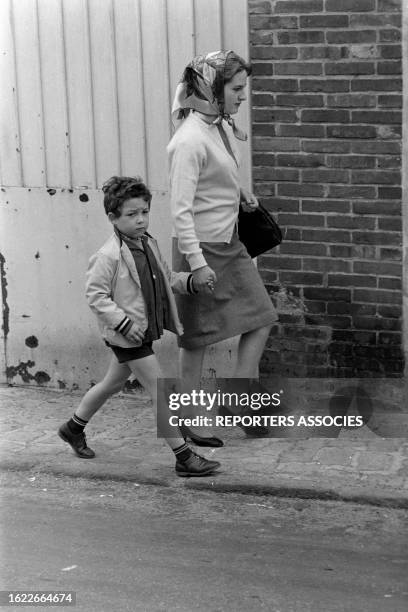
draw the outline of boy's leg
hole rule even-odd
[[[58,432],[59,436],[72,447],[77,456],[84,458],[93,458],[96,454],[87,445],[84,429],[89,420],[112,395],[120,391],[132,371],[125,363],[120,364],[115,356],[112,357],[108,370],[103,380],[95,385],[85,394],[73,416],[69,421],[61,426]]]
[[[169,418],[173,415],[164,396],[160,399],[158,396],[157,379],[164,378],[155,354],[143,358],[127,362],[130,369],[151,396],[154,414],[156,418],[157,426],[159,432],[168,430],[169,424]],[[175,454],[177,460],[176,465],[176,472],[181,476],[203,476],[212,473],[220,464],[216,461],[210,461],[194,453],[189,447],[179,432],[175,429],[174,437],[164,437],[165,440]]]

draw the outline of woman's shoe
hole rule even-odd
[[[188,427],[184,425],[180,425],[179,428],[181,433],[185,440],[187,440],[187,438],[197,446],[208,447],[221,447],[225,445],[222,440],[214,436],[208,437],[201,436],[192,432]]]

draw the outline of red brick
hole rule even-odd
[[[254,168],[254,177],[257,181],[261,180],[268,181],[285,181],[294,182],[299,180],[299,171],[295,169],[281,168]]]
[[[336,31],[332,31],[328,30],[326,34],[327,42],[330,44],[351,44],[355,43],[359,44],[366,43],[375,43],[377,38],[376,30],[362,30],[358,31],[352,30]]]
[[[377,256],[377,251],[375,246],[365,245],[360,244],[358,245],[352,245],[352,257],[362,259],[369,259],[374,260]]]
[[[272,213],[280,211],[289,212],[299,212],[299,202],[297,199],[279,198],[269,198],[264,200],[263,201],[263,205],[267,207]]]
[[[262,256],[262,266],[268,269],[283,270],[301,270],[302,261],[300,258],[290,257],[286,257],[279,255],[269,255],[267,254]]]
[[[376,287],[377,282],[375,276],[359,275],[344,275],[328,274],[328,286],[347,287]]]
[[[381,55],[382,59],[400,59],[402,56],[402,48],[400,44],[395,44],[397,45],[380,45],[379,48]]]
[[[316,169],[306,169],[302,171],[302,178],[303,182],[308,183],[348,183],[348,170]]]
[[[357,12],[374,11],[376,7],[375,6],[375,0],[326,0],[326,4],[325,7],[327,12],[352,12],[350,13]]]
[[[252,83],[253,91],[269,91],[274,93],[284,91],[297,91],[298,87],[297,85],[297,81],[293,79],[282,79],[258,78],[254,78]]]
[[[388,95],[379,95],[378,98],[378,106],[381,107],[398,108],[402,108],[402,95],[399,94],[395,95],[390,94]]]
[[[378,195],[379,199],[400,199],[402,196],[402,191],[400,187],[379,187],[378,190]]]
[[[376,128],[372,126],[362,125],[332,125],[327,127],[327,134],[328,138],[334,138],[351,139],[353,138],[360,139],[377,138],[377,132]]]
[[[324,186],[311,184],[307,185],[293,184],[279,184],[278,187],[278,195],[282,196],[299,197],[324,197]]]
[[[352,257],[352,248],[351,246],[343,245],[330,245],[329,250],[329,255],[332,257],[337,257],[348,258]]]
[[[402,336],[401,338],[401,333],[391,333],[383,332],[379,334],[379,344],[396,345],[397,345],[401,344]]]
[[[304,289],[304,297],[311,300],[336,301],[351,302],[351,289],[338,289],[323,287],[309,287]]]
[[[352,142],[351,147],[351,152],[359,154],[399,154],[401,151],[401,142],[374,141],[369,142]]]
[[[318,79],[300,79],[300,91],[327,92],[348,92],[349,90],[350,84],[349,80],[325,79],[324,80]]]
[[[250,41],[252,45],[260,45],[273,44],[274,40],[274,36],[272,32],[264,30],[254,30],[256,31],[251,31],[250,36]],[[255,69],[253,73],[256,73]]]
[[[353,241],[357,244],[371,244],[387,246],[390,245],[399,245],[401,242],[401,237],[397,233],[393,232],[361,232],[357,231],[353,233]]]
[[[279,213],[279,223],[285,226],[317,227],[324,227],[324,218],[320,215],[316,215],[292,214]]]
[[[325,42],[324,32],[320,31],[314,31],[304,30],[298,31],[293,30],[289,31],[279,32],[277,36],[278,38],[278,43],[283,45],[302,44],[320,44]]]
[[[259,76],[269,76],[273,75],[274,71],[273,68],[273,64],[269,61],[265,62],[255,61],[252,64],[252,69],[253,67],[252,73],[254,77]],[[253,101],[255,105],[255,100],[253,100]]]
[[[308,107],[313,107],[315,108],[324,106],[324,100],[322,95],[317,95],[300,93],[298,94],[278,94],[276,97],[276,104],[279,106],[292,106],[301,108]]]
[[[388,260],[401,261],[402,257],[401,249],[384,248],[380,248],[380,256],[382,260]]]
[[[270,137],[276,136],[276,129],[274,124],[266,123],[254,123],[252,126],[252,134],[255,136],[272,136]]]
[[[365,92],[370,91],[402,91],[402,79],[356,79],[351,82],[351,91],[361,91]]]
[[[342,342],[347,342],[352,344],[363,345],[372,345],[376,343],[376,333],[372,332],[351,331],[337,330],[333,330],[333,341]]]
[[[254,92],[252,95],[252,102],[254,107],[270,106],[274,105],[275,101],[275,97],[273,94],[269,93],[260,93]]]
[[[327,248],[325,244],[318,244],[299,242],[300,243],[292,242],[283,242],[280,246],[280,252],[285,254],[306,255],[325,256]]]
[[[400,28],[401,26],[401,16],[397,14],[371,14],[364,13],[360,14],[350,14],[350,27],[356,29],[356,28],[375,27],[375,28],[384,26],[385,25],[392,27],[392,26]]]
[[[323,29],[328,28],[335,28],[339,27],[348,28],[349,26],[349,15],[308,15],[306,16],[300,16],[300,28],[319,28]]]
[[[305,110],[301,112],[301,120],[304,122],[333,123],[348,123],[350,115],[349,111],[343,110],[337,110],[327,109],[325,110]]]
[[[271,11],[271,3],[267,0],[249,0],[249,10],[251,14],[256,13],[270,13]]]
[[[342,216],[327,216],[327,223],[328,227],[340,228],[349,229],[356,229],[375,230],[375,219],[373,218],[356,217],[352,216],[340,215]]]
[[[334,155],[327,157],[327,164],[329,167],[346,168],[374,168],[376,163],[376,157],[349,155],[344,155],[342,156]]]
[[[272,182],[265,183],[263,182],[256,182],[256,192],[258,196],[273,195],[275,194],[275,184]]]
[[[383,75],[390,74],[390,75],[397,74],[402,74],[402,61],[386,61],[384,62],[378,62],[377,67],[377,71],[379,75]]]
[[[344,59],[348,54],[348,49],[344,47],[337,47],[333,46],[311,46],[299,47],[298,52],[299,52],[298,56],[299,60],[322,59],[326,59],[337,60]]]
[[[353,271],[357,273],[364,274],[373,274],[397,276],[401,276],[402,269],[400,264],[390,263],[386,263],[379,261],[354,261],[353,264]]]
[[[402,0],[378,0],[378,11],[381,12],[394,11],[401,12],[402,10],[402,3],[401,5]]]
[[[335,141],[324,140],[320,141],[302,141],[302,149],[307,152],[337,153],[349,153],[351,149],[351,143],[346,142],[342,141]]]
[[[257,137],[253,139],[253,149],[256,151],[298,151],[300,147],[299,140],[294,138],[284,138],[262,137]]]
[[[401,232],[402,230],[402,219],[399,217],[395,217],[393,218],[380,218],[378,221],[378,226],[380,230],[389,231],[394,231]]]
[[[312,13],[319,12],[323,11],[323,0],[281,0],[276,2],[274,9],[274,13]]]
[[[332,258],[309,258],[305,257],[303,260],[303,269],[308,271],[331,272],[351,272],[351,262]]]
[[[372,110],[368,111],[364,110],[352,110],[352,123],[368,123],[391,124],[395,123],[400,124],[402,120],[401,112],[397,111],[376,111]]]
[[[296,114],[296,110],[282,109],[257,109],[255,108],[252,114],[252,120],[255,122],[293,122],[297,120]]]
[[[387,157],[378,157],[377,160],[377,164],[378,168],[390,169],[395,168],[401,168],[401,157],[394,156],[391,156]]]
[[[379,33],[379,38],[380,42],[397,42],[401,41],[401,33],[400,29],[394,28],[392,29],[380,30]]]
[[[276,64],[275,71],[277,75],[320,75],[323,73],[322,64],[313,62],[308,63],[290,62],[285,63]]]
[[[302,212],[311,212],[334,213],[341,213],[346,214],[350,213],[350,204],[348,201],[340,200],[329,200],[325,199],[321,201],[317,200],[302,200]]]
[[[401,176],[400,172],[396,172],[375,170],[372,171],[368,170],[353,170],[351,173],[351,182],[355,184],[400,184],[401,180]]]
[[[393,201],[384,201],[376,200],[371,202],[352,202],[353,212],[354,214],[371,215],[379,215],[383,214],[388,215],[401,215],[401,203]]]
[[[367,75],[375,73],[375,65],[371,62],[336,62],[332,63],[325,63],[325,72],[328,76],[333,75]]]
[[[320,155],[304,154],[277,154],[277,165],[282,166],[307,167],[319,167],[324,165],[324,156]]]
[[[309,125],[305,124],[300,125],[294,124],[283,124],[276,126],[276,135],[282,137],[286,136],[290,137],[311,138],[325,138],[325,126],[321,125],[313,124]]]
[[[380,316],[392,318],[400,318],[402,315],[402,308],[401,306],[389,305],[383,305],[378,308],[378,312]]]
[[[358,107],[376,107],[376,96],[367,94],[338,94],[336,95],[327,95],[327,102],[328,106],[353,108]]]
[[[274,166],[275,164],[275,154],[268,153],[264,153],[258,154],[254,153],[256,154],[253,154],[252,159],[253,166]]]
[[[374,198],[376,195],[376,188],[372,186],[363,187],[361,186],[344,186],[330,185],[329,190],[328,197],[331,198],[337,199],[341,198],[370,199]]]
[[[251,55],[254,60],[259,59],[270,59],[274,60],[291,59],[297,59],[297,49],[294,47],[274,47],[269,45],[267,46],[253,46],[251,51]],[[288,73],[283,73],[277,70],[276,69],[276,74],[286,74]],[[312,74],[316,74],[313,71]]]
[[[251,30],[289,29],[298,27],[298,16],[285,16],[283,17],[269,16],[270,11],[265,11],[264,15],[250,15],[250,19],[249,21]]]
[[[401,290],[402,288],[402,280],[398,278],[379,278],[378,283],[378,288],[380,289]]]
[[[379,303],[384,304],[399,304],[401,301],[401,292],[396,292],[383,290],[369,289],[371,290],[359,289],[354,289],[354,299],[355,301]]]
[[[318,273],[294,272],[280,272],[279,277],[282,283],[289,283],[302,286],[307,285],[321,285],[323,282],[323,275]]]
[[[351,237],[350,232],[337,230],[318,230],[306,229],[302,231],[302,238],[306,241],[320,242],[333,243],[351,243]]]
[[[322,314],[326,312],[326,303],[321,301],[317,301],[305,300],[304,304],[307,312],[315,314]]]

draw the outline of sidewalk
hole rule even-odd
[[[3,470],[43,472],[74,477],[128,481],[132,483],[220,491],[229,491],[290,497],[341,500],[408,508],[408,439],[380,438],[365,426],[357,431],[342,430],[337,438],[311,438],[307,439],[277,438],[248,439],[239,428],[222,428],[221,433],[225,443],[222,449],[199,449],[206,457],[213,457],[221,462],[220,472],[210,477],[183,479],[176,476],[174,469],[174,458],[162,439],[157,439],[155,426],[148,400],[140,394],[117,395],[96,415],[87,428],[88,443],[98,454],[94,460],[77,459],[68,445],[63,443],[56,434],[59,425],[69,418],[79,403],[81,395],[35,387],[16,387],[0,386],[0,425],[1,429],[0,466]]]

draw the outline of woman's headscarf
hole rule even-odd
[[[182,80],[178,85],[176,90],[171,113],[175,125],[187,116],[190,110],[195,110],[207,115],[218,115],[213,124],[220,124],[224,118],[231,126],[236,137],[241,140],[247,140],[247,135],[239,128],[235,124],[232,118],[224,112],[224,107],[223,100],[219,101],[215,95],[213,89],[214,83],[218,91],[223,92],[225,80],[224,74],[226,62],[228,55],[232,51],[217,51],[204,55],[197,56],[188,64],[187,69],[192,69],[196,75],[196,86],[202,98],[193,92],[186,81]]]

